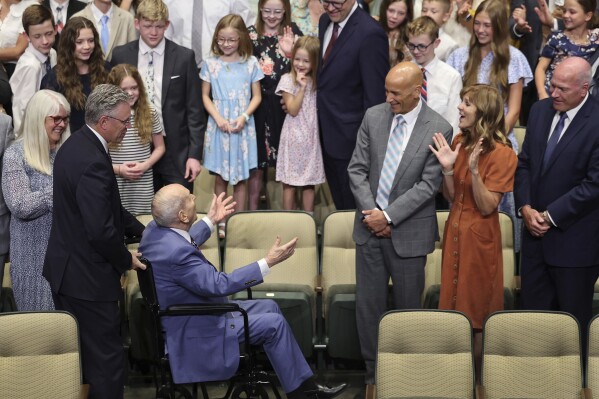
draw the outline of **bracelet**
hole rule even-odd
[[[250,116],[246,113],[245,112],[240,115],[242,116],[245,118],[246,124],[249,120]]]
[[[447,172],[442,169],[442,174],[445,176],[452,176],[454,175],[454,171],[453,169],[449,171],[447,171]]]

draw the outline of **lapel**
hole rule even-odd
[[[75,0],[70,0],[68,6],[67,5],[66,16],[66,20],[67,20],[74,14],[80,10],[76,8]],[[50,8],[49,0],[48,0],[43,3],[49,8]]]
[[[187,241],[183,236],[167,227],[158,226],[156,225],[159,229],[161,229],[166,233],[164,234],[170,235],[178,242],[182,243],[182,245],[186,245],[193,246],[193,244]],[[197,254],[202,260],[202,261],[210,265],[216,270],[216,267],[209,262],[205,257],[199,247],[195,249]],[[190,234],[190,236],[193,241],[193,236],[192,238]]]
[[[117,6],[113,4],[114,9],[113,10],[113,14],[111,19],[110,32],[109,40],[107,48],[108,54],[113,47],[114,47],[114,43],[121,30],[121,25],[123,24],[122,17]]]
[[[380,125],[376,131],[380,131],[382,133],[378,136],[379,138],[376,150],[378,160],[379,170],[379,174],[378,178],[380,178],[380,172],[383,166],[390,134],[391,128],[393,121],[395,115],[392,112],[389,105],[387,103],[385,117],[380,118]]]
[[[161,101],[161,106],[164,107],[165,101],[167,97],[170,84],[171,78],[173,74],[173,70],[176,63],[176,45],[168,39],[165,39],[165,50],[164,55],[163,76],[162,86]]]
[[[396,186],[398,182],[405,173],[422,144],[425,137],[427,137],[428,128],[427,126],[430,120],[428,117],[428,106],[422,101],[422,106],[407,144],[394,179],[392,187]]]
[[[572,141],[586,124],[586,122],[590,116],[590,107],[592,99],[589,97],[573,119],[556,146],[554,151],[545,170],[541,174],[545,174],[552,166],[555,161]],[[549,127],[545,131],[549,131],[551,120],[552,122],[553,114],[552,117],[549,121]],[[548,138],[549,133],[547,133],[546,139]],[[546,148],[547,139],[545,141],[545,146]]]
[[[356,30],[356,26],[358,25],[360,16],[359,13],[363,12],[359,6],[355,11],[349,18],[347,22],[339,34],[337,39],[329,55],[328,56],[326,64],[322,65],[322,53],[327,50],[325,49],[319,53],[321,53],[321,66],[324,71],[330,63],[332,59],[336,57],[337,54],[343,53],[343,48],[350,43],[351,38]],[[321,41],[322,44],[324,40],[324,31],[323,33],[323,38]],[[328,23],[324,30],[328,29]]]

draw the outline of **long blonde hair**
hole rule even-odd
[[[493,38],[491,44],[491,50],[493,53],[493,62],[489,74],[488,81],[495,85],[500,91],[505,103],[509,97],[508,71],[510,60],[509,40],[508,5],[502,0],[485,0],[480,4],[475,13],[474,20],[482,12],[486,12],[490,19],[493,33]],[[467,87],[478,83],[478,74],[482,59],[479,42],[474,31],[471,36],[469,48],[469,56],[464,69],[463,86]]]
[[[50,162],[50,148],[48,136],[45,125],[45,119],[49,116],[56,115],[59,111],[61,105],[67,113],[70,114],[71,108],[67,100],[62,94],[49,90],[40,90],[33,95],[27,105],[19,133],[18,139],[23,142],[24,156],[25,160],[29,166],[38,171],[47,175],[52,175],[52,168]],[[60,141],[57,144],[56,149],[58,149],[70,135],[70,129],[68,121]]]
[[[476,108],[476,121],[474,127],[462,129],[462,135],[461,142],[464,148],[467,152],[471,152],[480,138],[483,138],[482,148],[484,154],[492,151],[495,147],[495,143],[501,143],[507,146],[511,147],[511,142],[507,139],[505,129],[505,121],[502,96],[497,88],[484,84],[478,84],[462,89],[460,96],[463,100],[466,95],[469,100]]]

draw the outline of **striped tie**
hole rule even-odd
[[[395,117],[396,121],[396,125],[389,138],[386,152],[377,190],[377,196],[376,201],[379,207],[383,210],[387,208],[392,185],[399,163],[402,152],[402,149],[407,132],[405,119],[400,114]]]
[[[423,76],[423,80],[421,88],[421,97],[422,99],[426,104],[427,100],[427,81],[426,70],[425,68],[421,68],[421,69]]]

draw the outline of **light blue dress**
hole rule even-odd
[[[226,133],[221,131],[216,124],[215,120],[209,116],[204,142],[204,167],[210,171],[219,175],[226,181],[233,185],[249,178],[250,170],[257,167],[257,149],[255,123],[252,115],[246,124],[243,130],[237,133]],[[200,78],[205,81],[210,83],[213,102],[221,116],[230,121],[237,119],[247,108],[251,99],[251,84],[261,80],[264,76],[255,56],[250,56],[246,61],[230,62],[223,61],[216,57],[211,57],[205,60],[201,67]]]

